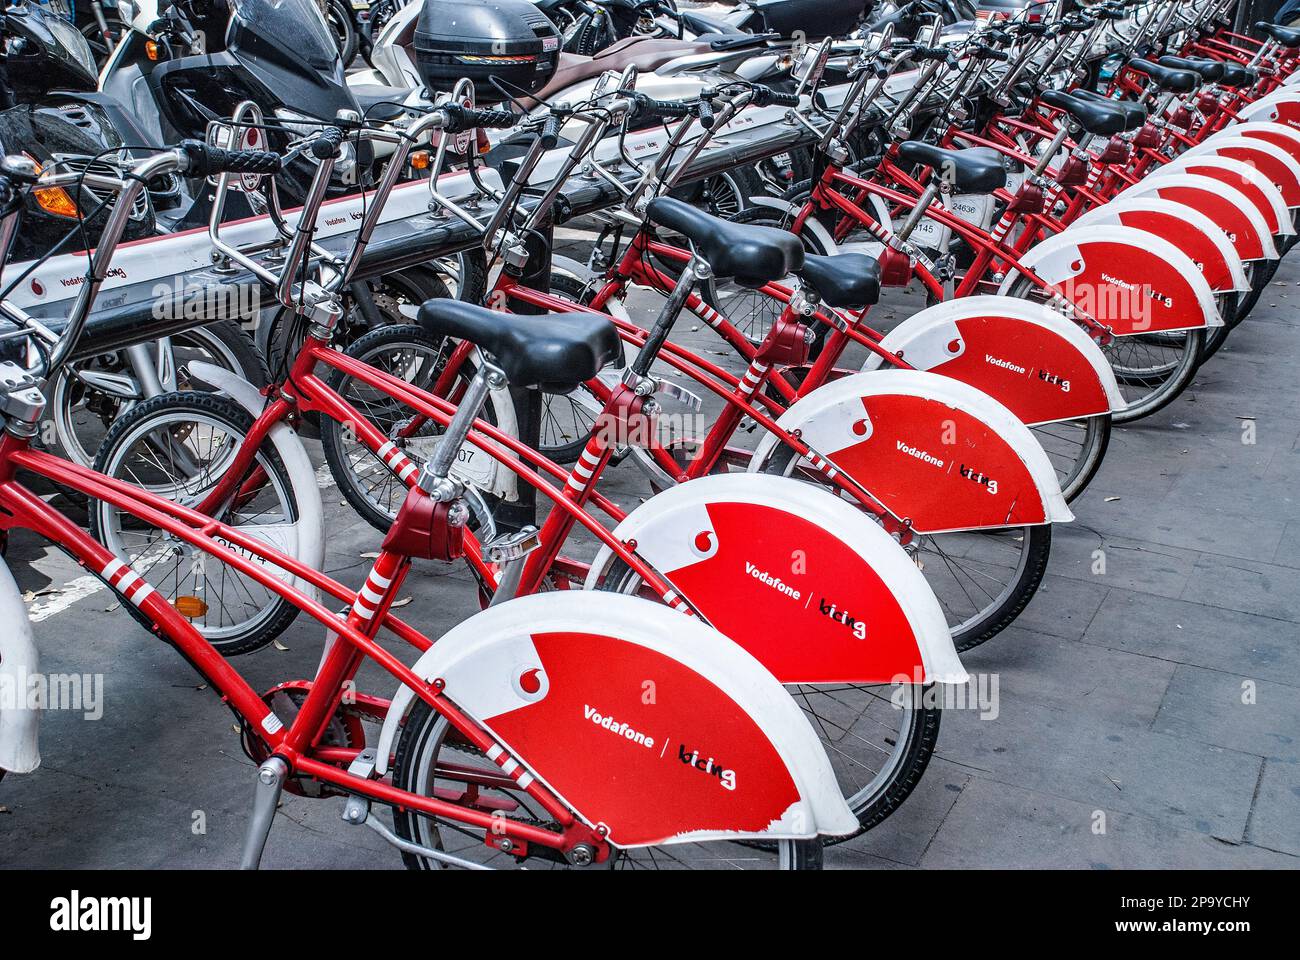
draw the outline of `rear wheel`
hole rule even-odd
[[[418,699],[404,722],[393,761],[393,786],[423,796],[465,795],[473,787],[474,807],[480,811],[506,811],[511,820],[550,828],[549,817],[526,792],[515,787],[475,786],[483,777],[499,784],[501,768],[455,733],[448,720]],[[604,867],[615,869],[821,869],[822,847],[816,839],[760,845],[723,841],[675,844],[618,851]],[[403,840],[490,867],[510,869],[566,866],[557,858],[530,857],[522,861],[487,844],[487,830],[410,811],[394,809],[394,829]],[[433,870],[445,867],[437,859],[403,851],[403,861],[410,870]]]
[[[1141,419],[1158,411],[1176,399],[1195,377],[1207,331],[1203,329],[1119,336],[1102,349],[1116,377],[1126,408],[1112,416],[1116,423],[1126,423]],[[1010,296],[1042,301],[1041,292],[1029,277],[1019,276],[1007,291]]]
[[[820,685],[799,684],[786,686],[821,739],[845,799],[859,821],[859,834],[875,826],[896,810],[919,782],[937,742],[941,710],[923,705],[927,700],[920,688],[907,685],[869,685],[837,683]],[[641,594],[642,579],[621,560],[616,560],[602,580],[598,589],[632,595]],[[839,837],[825,841],[835,844],[849,837]]]
[[[1010,625],[1031,600],[1045,573],[1050,552],[1051,526],[1041,525],[916,536],[907,548],[943,609],[957,650],[964,651],[987,641]],[[795,450],[783,445],[775,448],[761,467],[767,473],[788,476],[825,486],[822,474],[796,455]],[[827,488],[840,497],[845,495],[836,488]]]
[[[1069,503],[1087,488],[1103,461],[1111,437],[1112,416],[1108,414],[1081,419],[1056,422],[1029,427],[1053,465],[1063,495]]]

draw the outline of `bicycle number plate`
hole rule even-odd
[[[946,203],[947,208],[960,219],[986,231],[989,226],[989,219],[993,206],[993,197],[989,195],[955,195],[949,197]],[[942,250],[950,238],[951,229],[927,217],[917,225],[910,239],[919,245],[934,250]]]
[[[494,492],[493,487],[496,476],[496,461],[482,450],[467,442],[461,446],[451,470],[452,476],[464,483],[482,490]],[[433,438],[413,440],[408,447],[408,452],[417,456],[422,463],[432,457],[438,446],[439,441]]]

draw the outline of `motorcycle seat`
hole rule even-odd
[[[746,32],[723,20],[712,18],[693,10],[680,10],[679,15],[684,28],[697,35],[712,34],[742,35]]]
[[[607,70],[621,71],[634,64],[640,72],[650,72],[679,57],[710,52],[710,44],[640,36],[632,36],[619,41],[589,57],[567,53],[561,53],[556,71],[549,82],[528,99],[541,102],[564,90],[584,81],[594,79]]]
[[[793,233],[765,226],[736,224],[708,214],[682,201],[668,197],[658,197],[648,205],[647,216],[650,221],[680,233],[693,242],[700,255],[709,265],[716,276],[733,279],[742,286],[755,288],[798,272],[805,264],[803,243]]]
[[[880,287],[880,265],[878,259],[862,253],[842,253],[834,256],[805,255],[803,267],[797,271],[798,275],[815,290],[821,300],[831,307],[859,307],[872,305],[879,301]]]
[[[1180,93],[1190,92],[1199,85],[1200,77],[1196,72],[1168,68],[1144,59],[1130,61],[1128,67],[1139,72],[1146,74],[1154,85],[1160,89],[1171,92]]]
[[[542,315],[512,314],[449,298],[426,300],[417,311],[418,324],[433,338],[451,337],[472,343],[491,355],[504,372],[511,385],[518,387],[539,387],[547,392],[567,393],[583,382],[593,379],[605,366],[622,358],[621,340],[613,323],[602,315],[580,312]]]
[[[393,87],[376,84],[349,86],[359,106],[364,118],[368,120],[386,121],[394,119],[402,115],[404,110],[401,105],[411,93],[411,88]]]
[[[1040,99],[1049,106],[1063,111],[1086,132],[1093,135],[1112,136],[1131,128],[1127,112],[1100,102],[1077,98],[1071,94],[1061,91],[1051,90],[1043,93]]]
[[[1069,92],[1076,100],[1081,99],[1102,104],[1121,111],[1127,116],[1125,131],[1139,128],[1146,122],[1147,116],[1146,108],[1135,102],[1116,100],[1108,97],[1095,91],[1080,89]]]
[[[1159,65],[1178,70],[1189,70],[1198,74],[1206,83],[1219,83],[1223,77],[1225,64],[1221,61],[1187,58],[1176,56],[1163,56],[1157,61]]]
[[[963,193],[989,193],[1006,186],[1006,169],[998,152],[988,148],[974,147],[959,149],[946,149],[919,141],[906,141],[898,147],[898,156],[906,162],[923,164],[934,169],[940,177],[946,179],[956,191]]]
[[[1295,29],[1264,21],[1259,21],[1254,24],[1256,28],[1281,45],[1288,48],[1300,47],[1300,29]]]

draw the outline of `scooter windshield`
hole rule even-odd
[[[233,16],[242,22],[247,29],[265,41],[290,51],[313,67],[328,71],[337,57],[338,50],[335,40],[315,0],[237,0]]]

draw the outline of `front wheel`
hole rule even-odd
[[[266,586],[140,518],[103,501],[89,502],[90,533],[142,576],[223,655],[230,656],[257,650],[281,634],[297,616],[298,608]],[[230,468],[253,423],[247,410],[223,396],[193,392],[165,394],[137,406],[113,424],[95,460],[94,470],[186,506],[198,506]],[[271,442],[266,439],[235,494],[213,518],[291,554],[299,512],[291,477]],[[268,564],[269,572],[281,573]]]
[[[392,453],[383,459],[359,438],[355,429],[324,416],[321,422],[321,443],[329,470],[349,504],[370,524],[386,534],[407,494],[408,486],[389,463]],[[349,347],[346,355],[398,378],[425,392],[432,392],[455,346],[451,341],[433,339],[416,325],[395,325],[373,330]],[[443,432],[443,426],[418,414],[385,391],[355,379],[334,368],[326,383],[390,440],[406,459],[418,468],[429,458]],[[494,424],[499,423],[491,397],[481,417]],[[467,381],[463,374],[457,382]]]
[[[404,722],[394,757],[392,782],[395,787],[427,797],[457,795],[479,810],[509,811],[510,819],[546,827],[550,818],[530,795],[514,786],[493,786],[501,783],[500,767],[454,731],[448,720],[418,699]],[[822,849],[817,840],[779,841],[770,847],[723,841],[677,844],[617,851],[604,867],[618,869],[821,869]],[[558,857],[531,856],[523,860],[487,844],[488,829],[395,808],[394,824],[397,835],[406,841],[493,868],[564,867]],[[445,864],[431,857],[404,851],[401,857],[408,868],[415,870],[440,870]]]
[[[335,39],[342,64],[345,69],[351,66],[357,55],[359,47],[359,37],[354,25],[348,0],[329,0],[325,10],[326,21]]]
[[[233,320],[222,320],[164,338],[136,352],[118,351],[87,358],[63,368],[51,390],[50,414],[56,451],[81,466],[90,466],[101,442],[113,423],[135,405],[152,397],[134,364],[146,352],[148,362],[166,390],[200,390],[199,383],[189,374],[188,363],[202,360],[239,375],[258,389],[266,385],[270,377],[265,363],[251,337]]]

